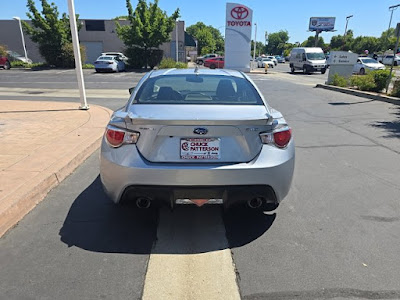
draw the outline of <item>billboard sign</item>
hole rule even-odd
[[[310,19],[309,26],[309,30],[312,31],[333,31],[334,29],[335,21],[335,17],[311,17]]]
[[[226,3],[226,15],[225,38],[225,68],[239,70],[239,71],[250,72],[251,31],[252,31],[252,10],[244,5],[235,3]]]

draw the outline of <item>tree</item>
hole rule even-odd
[[[32,41],[38,43],[40,53],[45,59],[48,64],[58,67],[74,67],[74,60],[66,59],[66,57],[73,57],[72,46],[72,40],[70,28],[69,19],[65,13],[63,13],[60,19],[57,6],[53,3],[49,4],[46,0],[41,0],[42,7],[43,9],[41,13],[36,8],[33,0],[27,0],[27,7],[29,11],[27,14],[28,18],[32,20],[32,25],[22,21],[22,24],[26,33],[31,36]],[[80,53],[84,52],[82,47]],[[79,26],[78,30],[80,29],[80,25],[78,21]],[[78,20],[78,15],[76,17]]]
[[[190,26],[186,28],[187,33],[193,36],[197,40],[198,44],[198,54],[204,54],[218,52],[224,52],[224,40],[219,30],[210,25],[208,26],[202,22],[198,22],[195,24]]]
[[[265,54],[265,47],[264,43],[258,41],[257,43],[256,41],[256,55],[254,56],[258,57],[260,53],[261,54]],[[253,57],[254,45],[254,40],[251,40],[251,54],[250,52],[251,57]]]
[[[6,46],[0,44],[0,57],[2,56],[6,56],[7,54],[6,50],[7,52],[7,50]]]
[[[272,33],[268,35],[268,43],[266,47],[266,52],[269,54],[274,54],[272,55],[278,54],[282,54],[285,49],[285,45],[286,45],[289,39],[289,36],[288,31],[284,30],[280,30],[279,32]]]
[[[314,47],[315,45],[315,36],[309,36],[308,39],[301,44],[302,47]],[[317,47],[325,48],[326,47],[324,41],[325,40],[321,37],[318,38]]]
[[[161,10],[158,5],[159,0],[154,0],[154,3],[147,4],[146,0],[139,0],[136,9],[133,10],[130,0],[126,0],[126,5],[128,12],[128,19],[131,24],[121,26],[117,21],[116,23],[118,36],[124,43],[127,49],[128,62],[133,65],[146,67],[151,61],[153,65],[155,61],[151,58],[156,56],[160,57],[158,48],[161,44],[170,40],[170,34],[176,25],[176,21],[179,16],[179,9],[176,9],[174,13],[169,17],[166,12]],[[142,55],[138,55],[143,59],[137,59],[135,53],[137,53],[142,51]]]
[[[380,46],[379,39],[375,37],[365,36],[359,36],[353,40],[350,47],[351,51],[357,53],[362,53],[366,50],[367,50],[371,53],[377,52],[380,51]]]

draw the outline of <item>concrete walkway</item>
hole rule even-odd
[[[104,129],[113,111],[93,104],[88,111],[78,109],[79,103],[14,101],[1,100],[0,113],[0,237],[20,220],[42,200],[50,190],[56,186],[99,147]]]

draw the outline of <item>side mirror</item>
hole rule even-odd
[[[133,90],[134,92],[135,87],[132,87],[127,90],[129,90],[129,94],[132,94]]]

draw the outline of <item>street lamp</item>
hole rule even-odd
[[[345,37],[347,34],[347,30],[348,22],[351,17],[353,17],[353,15],[350,15],[346,17],[346,23],[344,35]]]
[[[400,5],[399,3],[398,5],[394,5],[389,7],[390,12],[391,10],[391,14],[388,30],[389,30],[391,26],[392,17],[393,15],[393,11],[399,7]]]
[[[21,21],[20,17],[13,17],[13,19],[18,21],[21,35],[22,43],[24,51],[25,58],[25,62],[28,62],[27,54],[24,38],[21,22]]]
[[[177,22],[179,22],[177,18],[176,23],[175,31],[176,31],[175,37],[176,41],[175,40],[176,44],[175,42],[176,54],[176,62],[178,62],[178,45],[179,47],[178,40],[178,27],[179,23]]]

